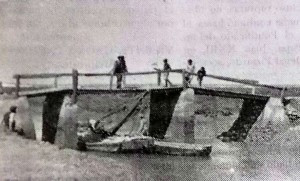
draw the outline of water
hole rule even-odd
[[[136,175],[135,180],[173,180],[177,181],[186,180],[268,180],[299,180],[300,160],[298,144],[291,145],[290,147],[275,145],[248,145],[245,143],[224,143],[214,137],[224,130],[228,130],[230,126],[237,117],[237,113],[233,115],[225,118],[220,116],[213,118],[200,115],[196,117],[195,132],[196,142],[206,144],[208,143],[212,145],[212,152],[209,157],[191,157],[177,156],[159,155],[131,154],[114,154],[95,152],[90,152],[100,157],[111,158],[131,169]]]
[[[136,175],[137,180],[182,180],[273,180],[299,180],[299,159],[300,159],[298,150],[294,150],[284,149],[285,148],[271,150],[268,148],[252,148],[243,143],[223,143],[215,139],[213,145],[213,150],[210,157],[193,157],[171,156],[162,155],[124,154],[113,154],[94,152],[90,152],[101,157],[109,157],[125,165],[133,170]]]
[[[209,157],[189,157],[179,156],[157,155],[133,154],[113,154],[97,152],[90,152],[100,157],[105,157],[113,159],[129,168],[134,172],[136,176],[135,180],[173,180],[177,181],[188,180],[268,180],[298,180],[300,167],[300,163],[299,150],[297,144],[287,147],[276,145],[249,145],[245,143],[224,143],[215,138],[216,134],[229,128],[233,121],[238,116],[235,114],[228,118],[227,124],[224,124],[224,118],[213,118],[207,117],[206,119],[202,116],[197,116],[195,137],[198,143],[212,144],[212,152]]]
[[[195,132],[196,139],[198,143],[208,143],[212,144],[212,152],[209,157],[188,157],[178,156],[156,155],[134,154],[115,154],[89,151],[88,153],[117,161],[120,165],[124,165],[124,169],[133,172],[137,176],[132,180],[173,180],[177,181],[202,180],[270,180],[299,180],[300,160],[298,144],[293,144],[288,147],[282,147],[263,145],[259,146],[251,146],[244,143],[224,143],[214,137],[222,132],[227,130],[231,126],[233,121],[237,118],[238,114],[236,112],[234,115],[223,117],[214,117],[199,115],[196,117]],[[34,108],[32,113],[34,116],[35,123],[41,122],[41,106]],[[39,132],[40,136],[41,124],[35,124],[36,128],[40,126]]]

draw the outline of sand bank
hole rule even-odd
[[[0,137],[0,180],[135,180],[137,179],[131,167],[125,166],[110,158],[102,158],[89,153],[90,152],[83,152],[67,149],[60,150],[57,146],[44,142],[35,141],[23,138],[12,133],[4,133],[1,128]]]

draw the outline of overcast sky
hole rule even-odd
[[[278,84],[295,84],[299,82],[300,46],[300,2],[293,0],[282,1],[276,0],[267,0],[263,1],[253,0],[205,0],[201,1],[191,0],[154,0],[148,1],[132,0],[16,0],[0,0],[0,79],[4,82],[13,82],[12,75],[18,73],[69,72],[74,68],[82,72],[106,72],[110,70],[117,55],[121,54],[125,55],[129,71],[135,71],[152,70],[151,65],[156,62],[161,66],[162,58],[169,58],[172,68],[184,68],[187,58],[193,59],[197,67],[205,66],[208,72],[212,74],[241,78],[256,79],[263,83]]]

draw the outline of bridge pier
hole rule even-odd
[[[72,103],[69,96],[65,96],[63,103],[60,110],[59,119],[57,127],[57,131],[55,137],[55,144],[59,146],[61,148],[66,148],[77,149],[78,138],[77,131],[77,124],[78,126],[77,119],[77,114],[78,108],[76,104],[72,104]]]
[[[181,92],[175,107],[172,117],[171,122],[168,128],[167,135],[167,139],[176,142],[195,143],[195,139],[194,128],[195,124],[194,107],[194,100],[195,96],[194,91],[193,89],[186,89]]]
[[[174,109],[179,97],[182,90],[183,89],[175,89],[173,90],[168,91],[162,90],[152,90],[150,93],[150,120],[149,132],[150,136],[157,138],[163,139],[164,138],[171,121],[173,115]]]
[[[266,103],[267,105],[268,100],[262,100],[244,99],[243,105],[238,117],[234,122],[232,126],[227,132],[223,132],[219,137],[223,137],[223,141],[227,142],[228,141],[244,141],[246,138],[249,131],[254,123],[255,123],[265,107]]]
[[[57,131],[57,127],[59,119],[59,117],[65,94],[55,93],[51,94],[49,94],[47,95],[43,105],[43,111],[42,115],[43,119],[42,130],[42,141],[46,141],[52,143],[52,145],[55,141],[55,136]]]

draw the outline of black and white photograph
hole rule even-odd
[[[0,0],[0,181],[96,180],[103,181],[300,181],[300,1],[291,0],[87,0]]]

